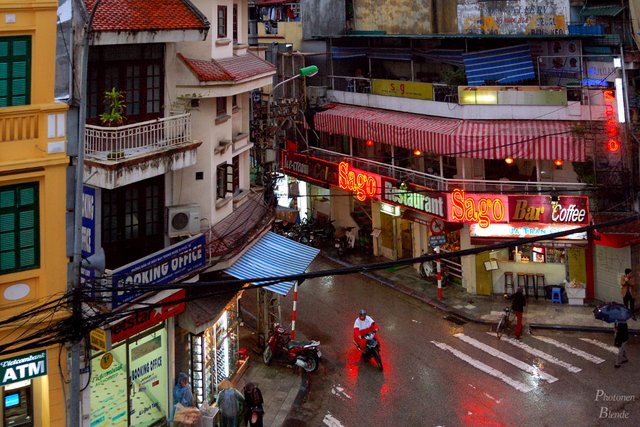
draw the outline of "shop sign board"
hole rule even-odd
[[[471,237],[511,238],[524,238],[544,236],[554,233],[571,230],[581,226],[574,224],[544,224],[542,223],[536,224],[510,223],[508,224],[492,224],[486,227],[482,227],[478,224],[470,224],[469,228]],[[562,239],[573,240],[586,240],[586,232],[578,232],[573,234],[561,237]]]
[[[380,200],[386,203],[397,205],[434,216],[445,218],[446,212],[446,198],[444,193],[434,192],[426,188],[412,184],[399,185],[398,181],[394,179],[385,177],[381,177],[382,186],[380,188]]]
[[[427,100],[433,100],[433,83],[392,80],[374,79],[372,82],[372,93],[376,95],[391,96]]]
[[[358,169],[353,167],[346,162],[339,162],[338,167],[339,172],[338,179],[338,187],[344,190],[352,192],[358,200],[362,202],[371,198],[377,198],[378,189],[380,186],[381,177],[379,175]]]
[[[449,196],[449,209],[447,220],[454,222],[465,222],[471,224],[476,224],[481,228],[487,228],[495,224],[501,224],[505,223],[537,226],[541,224],[553,226],[564,224],[586,225],[590,222],[587,196],[558,196],[558,203],[552,203],[551,196],[509,195],[470,193],[466,193],[462,190],[456,189]],[[520,228],[515,224],[514,228]]]
[[[47,375],[47,350],[43,350],[14,357],[8,359],[0,360],[0,377],[1,379],[0,386],[5,386],[17,382],[42,376]]]
[[[113,270],[111,280],[114,287],[112,294],[112,308],[114,309],[140,296],[143,292],[127,289],[130,285],[143,284],[159,285],[169,283],[180,279],[192,272],[204,267],[206,255],[204,234],[200,234],[171,246],[120,268]]]
[[[318,185],[328,188],[331,185],[337,185],[338,181],[338,164],[318,158],[300,154],[285,150],[281,150],[282,154],[282,170],[287,174],[304,180],[311,181]]]
[[[180,289],[179,291],[156,303],[153,303],[154,307],[138,310],[132,315],[115,324],[111,328],[112,343],[116,343],[124,340],[163,321],[181,313],[185,310],[185,299],[186,293],[184,289]],[[178,301],[174,304],[168,304],[173,301]]]
[[[91,330],[89,335],[90,339],[90,345],[97,350],[106,351],[107,347],[107,343],[106,334],[105,330],[98,328],[97,329]]]

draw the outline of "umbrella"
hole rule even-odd
[[[604,321],[608,323],[613,323],[622,321],[626,321],[632,317],[633,313],[629,310],[623,305],[618,303],[610,302],[597,307],[596,307],[593,312],[596,319]]]

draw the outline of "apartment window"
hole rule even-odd
[[[237,95],[233,95],[232,98],[232,110],[234,110],[234,111],[238,109],[238,104]]]
[[[219,117],[227,115],[227,101],[226,97],[219,97],[217,98],[216,99],[216,116]]]
[[[0,37],[0,107],[27,105],[30,103],[30,93],[31,77],[30,73],[31,67],[31,37],[27,36],[20,36],[18,37]]]
[[[39,237],[39,188],[38,183],[27,183],[0,187],[0,275],[39,267],[40,256]]]
[[[236,43],[238,42],[238,5],[234,3],[233,8],[233,30],[232,28],[233,36],[233,42]]]
[[[126,108],[125,112],[126,120],[125,124],[130,124],[162,117],[163,113],[162,109],[164,94],[164,46],[157,44],[144,44],[140,45],[128,45],[96,46],[91,48],[89,63],[87,115],[89,124],[100,124],[98,116],[110,107],[105,103],[104,93],[115,88],[124,93]]]
[[[231,164],[225,162],[217,166],[216,171],[217,184],[216,189],[218,199],[224,199],[227,194],[236,194],[240,191],[239,178],[239,157],[235,156]]]
[[[218,38],[227,38],[227,6],[218,6],[217,11],[217,15],[218,29],[217,34]]]
[[[163,213],[164,209],[164,176],[154,178],[142,181],[109,191],[103,189],[102,196],[102,241],[106,256],[108,268],[114,268],[143,257],[162,248],[164,241]]]

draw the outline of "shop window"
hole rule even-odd
[[[164,213],[164,178],[162,176],[129,185],[111,191],[103,190],[102,195],[102,242],[106,255],[107,268],[113,268],[126,264],[163,248],[164,238],[164,229],[163,225]]]
[[[17,37],[0,37],[0,107],[17,106],[30,104],[31,75],[31,36],[19,36]]]
[[[0,274],[4,274],[38,268],[40,259],[39,234],[39,183],[27,183],[0,187]]]
[[[115,88],[124,94],[126,107],[125,114],[127,124],[160,118],[163,114],[162,108],[164,95],[164,47],[160,44],[144,44],[140,45],[128,45],[96,46],[91,48],[88,81],[87,98],[87,122],[91,124],[102,125],[98,117],[110,107],[105,101],[104,93]]]
[[[218,6],[217,11],[217,38],[227,38],[227,6]]]

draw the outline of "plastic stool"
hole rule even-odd
[[[562,295],[561,288],[553,287],[551,293],[551,299],[552,303],[558,303],[562,304]]]
[[[504,275],[504,292],[508,294],[513,294],[515,291],[513,277],[513,272],[505,272]],[[509,291],[510,288],[510,293]]]
[[[546,293],[545,289],[546,285],[546,279],[545,275],[541,273],[537,273],[536,276],[535,297],[537,299],[540,293],[541,291],[542,293],[542,297],[546,299]]]

